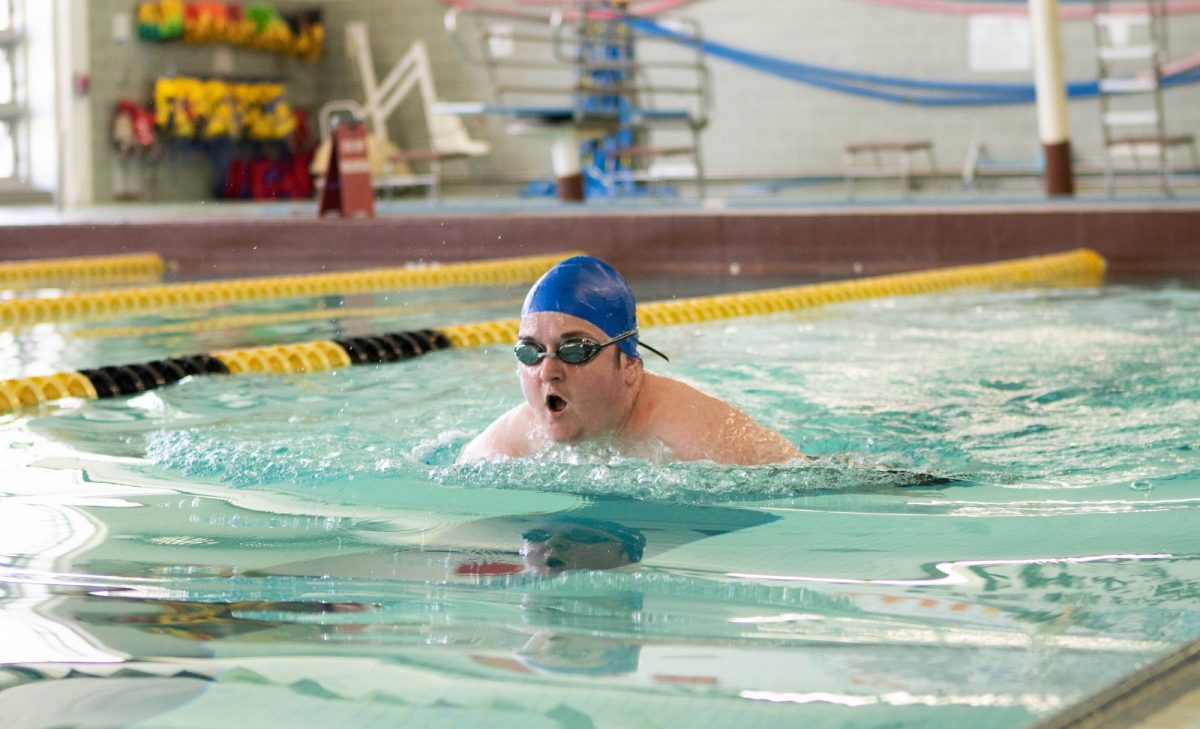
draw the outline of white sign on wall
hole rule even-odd
[[[978,72],[1023,71],[1032,69],[1032,32],[1029,18],[1018,15],[992,15],[981,14],[969,16],[969,69]]]

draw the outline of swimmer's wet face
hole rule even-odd
[[[519,364],[518,371],[524,397],[542,431],[549,440],[558,443],[573,443],[595,436],[617,431],[629,417],[634,393],[632,386],[641,374],[641,361],[626,356],[616,346],[600,349],[594,356],[579,364],[567,364],[563,357],[542,356],[531,365]],[[518,339],[543,351],[556,353],[569,342],[586,339],[599,343],[608,342],[611,338],[593,324],[574,316],[557,312],[538,312],[522,317]]]

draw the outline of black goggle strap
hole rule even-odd
[[[628,331],[608,340],[600,345],[602,348],[612,344],[615,344],[635,336],[639,333],[636,327],[635,329]]]
[[[629,338],[638,334],[639,330],[635,328],[616,337],[602,344],[601,346],[606,346],[610,344],[614,344]],[[665,360],[669,362],[669,358],[663,353],[655,348],[643,342],[639,339],[636,346],[644,347]]]
[[[602,343],[598,343],[588,339],[573,340],[563,344],[575,343],[595,346],[586,348],[592,352],[578,363],[589,361],[603,348],[623,341],[638,334],[638,330],[634,329],[621,334]],[[529,346],[538,351],[539,355],[532,364],[538,362],[546,356],[550,356],[544,346],[533,342],[519,342],[515,347]],[[655,348],[639,340],[636,345],[646,348],[666,361],[670,361],[668,356]]]
[[[646,348],[666,361],[670,361],[668,356],[663,353],[655,348],[640,340],[636,343],[640,346]]]

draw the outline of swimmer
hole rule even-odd
[[[581,255],[561,262],[535,282],[524,302],[515,352],[525,401],[499,417],[461,451],[459,463],[529,456],[556,444],[574,444],[607,439],[624,454],[643,457],[664,451],[670,458],[683,461],[706,460],[724,464],[755,465],[785,462],[805,456],[781,435],[755,422],[744,411],[677,380],[645,371],[638,346],[667,357],[638,339],[635,299],[625,279],[605,262]]]

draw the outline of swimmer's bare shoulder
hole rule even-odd
[[[784,462],[805,457],[796,447],[780,434],[756,422],[740,409],[678,380],[646,373],[643,386],[644,391],[631,423],[632,429],[642,435],[657,438],[680,460],[709,460],[721,464],[758,465]]]
[[[499,417],[462,449],[456,461],[463,463],[493,460],[499,457],[509,457],[516,458],[530,455],[535,451],[537,445],[532,434],[535,430],[533,417],[528,405],[522,402]]]
[[[757,423],[743,411],[678,380],[646,373],[642,393],[623,435],[625,440],[635,442],[653,440],[664,444],[676,460],[708,460],[721,464],[758,465],[784,462],[805,457],[794,445],[777,433]],[[529,456],[548,444],[537,436],[536,423],[527,403],[521,403],[503,414],[463,448],[457,460],[461,463],[479,462],[504,457],[517,458]]]

